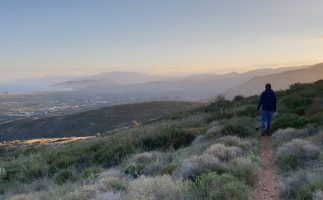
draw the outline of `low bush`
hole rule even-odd
[[[115,136],[108,138],[110,139],[108,144],[100,149],[96,152],[94,157],[97,162],[101,163],[105,163],[106,166],[113,166],[121,163],[125,157],[135,152],[137,149],[135,146],[135,140],[132,136],[124,135],[120,135],[122,134],[118,135],[113,135]],[[118,136],[120,137],[115,137]]]
[[[181,199],[183,194],[182,192],[184,187],[182,183],[182,182],[174,180],[173,180],[170,176],[166,175],[164,176],[156,177],[150,178],[152,177],[141,177],[131,182],[127,191],[126,199],[131,200],[159,200],[163,199],[172,200],[179,200]]]
[[[21,182],[29,181],[36,178],[40,178],[46,176],[48,173],[49,167],[44,156],[46,156],[39,153],[35,154],[31,154],[27,156],[21,155],[5,164],[4,162],[4,166],[2,169],[5,173],[2,174],[2,179],[4,179],[10,181],[23,181]]]
[[[99,194],[111,192],[119,192],[124,191],[127,189],[128,185],[128,177],[120,171],[116,169],[110,169],[100,174],[98,178],[96,179],[95,184],[95,188],[98,192]]]
[[[259,116],[259,112],[256,110],[256,106],[252,105],[250,105],[243,107],[244,108],[238,110],[237,112],[237,116],[241,117],[246,116],[251,117],[255,117]]]
[[[296,114],[292,114],[284,113],[285,114],[280,115],[275,119],[274,120],[272,124],[272,129],[275,130],[289,128],[300,128],[304,127],[307,123],[307,120],[303,117],[301,117]]]
[[[70,200],[87,200],[92,199],[96,197],[97,191],[95,187],[96,186],[90,185],[84,185],[76,188],[72,191],[67,193],[65,197],[63,198]]]
[[[109,192],[100,193],[92,200],[124,200],[124,199],[120,193],[119,193],[108,191]]]
[[[323,123],[323,112],[318,112],[320,113],[311,114],[313,115],[308,116],[308,122],[320,127],[322,127]]]
[[[77,173],[75,169],[76,168],[65,168],[67,169],[63,169],[58,172],[55,176],[55,180],[58,184],[62,184],[67,182],[68,181],[73,181],[77,179]]]
[[[162,169],[160,170],[160,174],[163,175],[172,175],[176,169],[178,169],[180,166],[180,164],[176,162],[172,163],[171,163],[164,165]]]
[[[188,145],[195,139],[196,135],[197,135],[196,130],[192,129],[169,128],[168,128],[167,128],[153,134],[145,135],[141,136],[140,139],[141,146],[146,150],[165,149],[173,148],[177,149]]]
[[[189,159],[183,161],[182,165],[176,169],[173,173],[174,178],[185,179],[183,180],[190,179],[195,179],[195,178],[203,173],[205,173],[213,171],[223,171],[223,167],[218,158],[215,157],[210,155],[204,154],[202,155],[193,157]]]
[[[224,144],[218,143],[209,147],[206,151],[206,153],[215,157],[223,161],[227,161],[231,159],[239,156],[242,155],[242,151],[241,148],[233,146],[229,147],[226,147]]]
[[[230,173],[236,177],[242,182],[250,186],[255,186],[257,182],[258,178],[257,174],[258,170],[258,166],[256,164],[249,160],[244,158],[237,158],[231,161],[228,169]]]
[[[322,200],[323,198],[323,191],[322,190],[318,190],[316,191],[312,194],[313,198],[313,200]]]
[[[240,147],[243,151],[244,153],[248,153],[257,152],[259,143],[260,142],[256,139],[254,139],[250,138],[246,139],[235,136],[226,136],[219,139],[219,142],[222,143],[227,146],[235,146]]]
[[[165,163],[170,159],[168,155],[166,153],[153,151],[154,152],[146,152],[138,154],[134,156],[130,159],[126,161],[125,168],[125,173],[130,175],[134,177],[136,177],[140,175],[149,175],[147,176],[157,175],[162,168]]]
[[[299,139],[295,139],[290,142],[284,144],[280,147],[278,148],[277,155],[277,160],[279,167],[283,170],[295,169],[296,168],[300,166],[304,166],[307,161],[314,160],[318,158],[320,153],[320,148],[308,141]]]
[[[66,152],[54,152],[48,157],[50,158],[49,161],[50,165],[60,169],[63,169],[72,166],[76,164],[78,159],[78,156],[74,156],[72,153]]]
[[[294,129],[296,128],[288,128],[284,129],[280,129],[275,132],[272,136],[272,140],[274,145],[277,146],[290,141],[293,139],[298,138],[302,138],[315,135],[316,134],[320,131],[319,130],[314,128]]]
[[[91,167],[84,169],[82,172],[82,179],[98,178],[96,177],[98,177],[100,173],[102,173],[104,169],[103,168],[95,167]]]
[[[218,137],[222,136],[222,129],[221,125],[217,122],[212,122],[210,125],[210,126],[206,132],[205,135],[210,138],[211,137]]]
[[[284,183],[282,190],[281,195],[283,199],[292,199],[307,200],[315,199],[315,197],[320,195],[319,191],[323,191],[323,170],[322,168],[318,168],[311,171],[307,171],[303,170],[293,173],[288,177],[283,180],[283,185]]]
[[[241,117],[239,118],[233,118],[229,120],[225,120],[223,123],[222,135],[224,136],[227,135],[234,135],[242,137],[256,137],[260,134],[257,134],[256,125],[255,120],[251,118],[247,117]]]
[[[233,176],[225,173],[220,175],[216,173],[207,173],[209,174],[204,174],[197,179],[196,183],[192,183],[188,194],[190,199],[198,200],[222,200],[226,199],[235,200],[245,200],[250,199],[250,194],[249,187],[244,184],[237,179]]]
[[[293,112],[298,115],[303,116],[306,114],[307,110],[309,110],[309,107],[307,106],[303,106],[295,108]]]
[[[244,96],[242,95],[236,95],[233,99],[233,101],[242,101],[244,98]]]

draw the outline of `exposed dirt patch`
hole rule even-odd
[[[73,142],[82,140],[87,139],[95,138],[95,136],[90,136],[88,137],[73,137],[55,138],[43,138],[27,140],[17,140],[5,142],[0,142],[0,148],[5,147],[11,147],[26,146],[45,145],[61,143]]]
[[[275,160],[273,152],[272,143],[271,138],[268,136],[263,136],[261,139],[260,146],[261,168],[259,172],[259,180],[254,198],[256,200],[278,200],[279,198],[279,191],[280,181],[276,171]]]

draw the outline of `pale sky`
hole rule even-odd
[[[312,64],[323,61],[323,0],[317,0],[210,0],[0,0],[0,80],[62,74],[69,75],[84,75],[116,70],[144,72],[151,74],[182,74],[211,72],[220,73],[266,67],[292,66],[306,64]]]

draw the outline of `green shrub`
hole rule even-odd
[[[225,135],[236,135],[242,137],[256,137],[258,136],[255,125],[255,121],[251,118],[245,117],[241,117],[239,118],[233,118],[229,120],[224,121],[223,124],[222,134]]]
[[[181,165],[178,163],[170,163],[166,165],[161,169],[160,174],[163,175],[170,175]]]
[[[191,199],[212,200],[222,200],[226,199],[235,200],[245,200],[250,199],[250,194],[249,187],[235,178],[234,176],[227,174],[223,174],[219,175],[215,173],[208,173],[210,174],[205,174],[201,176],[197,179],[196,183],[191,184],[190,191],[188,195],[191,196]]]
[[[236,158],[230,162],[229,169],[228,168],[229,172],[230,173],[236,177],[242,182],[243,182],[248,185],[253,186],[255,186],[257,182],[258,179],[257,174],[258,170],[258,166],[256,164],[249,160],[244,158]]]
[[[11,181],[30,181],[31,179],[43,177],[47,175],[48,173],[49,167],[44,156],[46,156],[39,153],[37,154],[31,154],[27,156],[21,155],[7,163],[8,166],[3,167],[6,173],[5,172],[3,179],[5,179]]]
[[[302,107],[298,107],[294,109],[294,113],[301,116],[304,116],[309,108],[308,106],[300,106]]]
[[[101,172],[102,174],[103,169],[102,168],[94,167],[89,167],[91,168],[87,168],[82,171],[82,179],[95,178],[97,178],[98,177]]]
[[[308,128],[298,129],[293,128],[281,129],[277,130],[272,136],[272,139],[273,143],[276,147],[279,146],[284,143],[289,142],[294,139],[297,138],[303,138],[316,135],[317,133],[318,135],[318,129],[309,127]]]
[[[125,157],[135,152],[138,149],[135,147],[135,143],[134,138],[130,137],[132,136],[122,135],[123,136],[119,135],[120,136],[119,138],[115,137],[111,137],[109,143],[105,146],[96,152],[95,156],[95,160],[96,160],[100,163],[105,163],[105,166],[111,166],[115,165],[120,164]]]
[[[251,105],[245,107],[244,108],[237,111],[237,116],[243,116],[254,117],[259,116],[259,112],[255,109],[255,106]]]
[[[128,185],[128,177],[120,171],[116,169],[110,169],[100,174],[96,182],[96,189],[101,192],[103,192],[103,193],[108,191],[112,192],[123,191],[127,189]]]
[[[0,165],[0,181],[4,178],[6,177],[6,169]]]
[[[321,126],[323,125],[323,112],[319,112],[321,113],[316,113],[309,116],[308,117],[308,122],[316,125]]]
[[[318,158],[320,153],[320,148],[308,141],[299,139],[295,139],[290,142],[284,144],[280,147],[278,148],[277,155],[277,160],[279,167],[283,170],[295,169],[296,168],[305,165],[307,161],[314,160]]]
[[[295,114],[289,114],[285,113],[281,115],[280,115],[275,119],[274,120],[272,124],[272,129],[275,130],[289,128],[299,128],[304,127],[307,123],[307,122],[304,118],[299,116]]]
[[[308,170],[309,171],[302,170],[295,173],[293,173],[288,177],[283,180],[284,187],[282,189],[281,196],[283,199],[287,199],[308,200],[315,199],[315,195],[320,195],[318,194],[314,194],[318,191],[322,191],[323,189],[323,168],[319,168],[312,171]]]
[[[51,155],[49,160],[51,165],[56,167],[60,169],[63,169],[71,166],[76,164],[78,159],[78,157],[73,155],[68,152],[59,152],[55,155]]]
[[[205,135],[206,137],[210,138],[214,137],[218,137],[222,136],[222,128],[220,124],[218,124],[220,123],[216,121],[211,123],[210,123],[209,127],[206,132]]]
[[[66,183],[68,181],[75,181],[77,178],[77,173],[75,169],[73,168],[66,168],[68,169],[63,169],[58,172],[55,176],[55,181],[60,184]]]
[[[125,174],[132,176],[134,178],[136,178],[140,176],[142,171],[143,167],[133,163],[133,164],[128,165],[125,169],[125,171],[124,169]]]
[[[223,167],[218,158],[215,157],[207,154],[202,154],[204,155],[197,156],[184,160],[180,167],[179,167],[173,172],[173,176],[176,178],[187,180],[185,179],[195,179],[195,178],[203,173],[207,173],[213,171],[223,171]]]
[[[194,129],[193,130],[189,129],[167,128],[153,134],[151,134],[145,135],[140,138],[140,142],[142,146],[145,150],[166,149],[173,148],[177,149],[188,145],[195,139],[196,135],[196,133]]]
[[[134,155],[134,156],[126,161],[125,168],[125,172],[130,175],[134,177],[136,177],[140,175],[147,175],[151,176],[153,175],[157,175],[166,163],[167,162],[169,158],[168,154],[161,152],[154,151],[150,152],[146,152]]]
[[[238,95],[234,97],[233,100],[234,101],[241,101],[245,98],[244,97],[243,95]]]

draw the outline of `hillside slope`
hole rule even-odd
[[[0,140],[17,140],[37,138],[47,138],[77,136],[89,136],[108,131],[129,126],[138,123],[142,123],[161,118],[176,112],[184,111],[188,109],[195,108],[203,104],[195,102],[165,101],[161,101],[159,102],[153,102],[121,105],[108,107],[75,114],[61,116],[38,118],[29,118],[15,121],[3,124],[0,125]]]
[[[258,94],[264,90],[265,83],[271,83],[274,90],[284,90],[289,88],[289,86],[295,83],[309,83],[314,82],[323,78],[323,62],[312,66],[308,68],[293,70],[277,74],[270,75],[266,76],[255,77],[248,81],[230,89],[226,93],[225,91],[225,96],[231,98],[237,95],[249,96]]]
[[[255,199],[255,192],[260,181],[258,171],[269,166],[262,166],[259,160],[259,145],[260,133],[257,129],[259,122],[259,114],[256,110],[258,96],[244,98],[236,98],[232,101],[219,98],[208,105],[176,115],[170,118],[143,125],[133,127],[84,140],[74,142],[43,145],[42,143],[24,147],[18,146],[6,146],[0,149],[0,199],[17,200],[39,200],[48,199],[52,200],[71,199],[98,200],[136,200],[141,199],[160,200],[164,199],[173,200],[208,200],[212,199],[235,200],[244,200]],[[272,137],[277,157],[276,164],[279,168],[283,186],[279,188],[280,192],[280,198],[288,200],[295,199],[322,199],[323,183],[323,80],[310,84],[295,84],[289,90],[277,92],[278,100],[278,111],[274,118],[272,129],[276,131]],[[259,189],[266,190],[268,182],[260,182],[264,187]],[[271,196],[267,190],[265,197]]]

